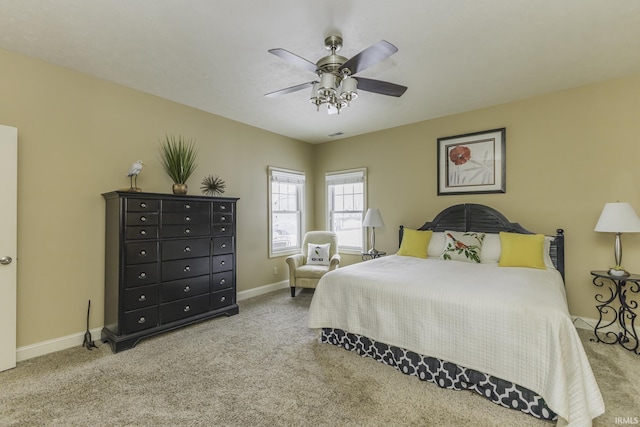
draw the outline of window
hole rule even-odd
[[[301,232],[303,228],[302,222],[304,209],[303,195],[304,191],[305,176],[303,172],[293,171],[269,167],[269,228],[270,232],[269,245],[270,257],[285,255],[299,252],[301,247]]]
[[[355,252],[359,253],[365,248],[365,235],[362,223],[364,215],[366,198],[366,168],[353,170],[336,172],[326,174],[328,217],[328,228],[337,233],[340,250],[346,252]]]

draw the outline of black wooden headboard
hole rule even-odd
[[[479,204],[459,204],[447,208],[442,211],[431,221],[425,223],[417,230],[431,230],[437,232],[442,232],[446,230],[459,231],[465,232],[472,231],[488,233],[498,233],[501,231],[526,234],[535,234],[516,223],[510,222],[505,216],[493,208]],[[565,276],[564,261],[564,231],[558,228],[550,247],[550,257],[557,270],[561,273],[563,280]],[[399,242],[402,242],[403,231],[404,227],[400,225],[399,236]]]

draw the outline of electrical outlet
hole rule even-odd
[[[278,269],[277,267],[273,267],[273,275],[277,275],[278,273]]]

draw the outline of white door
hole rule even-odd
[[[16,277],[17,265],[17,129],[0,125],[0,372],[16,366],[16,324],[17,282]]]

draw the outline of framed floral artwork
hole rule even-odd
[[[505,154],[506,128],[491,130],[441,138],[437,139],[437,150],[438,195],[467,194],[472,193],[481,194],[506,192],[506,161]]]

